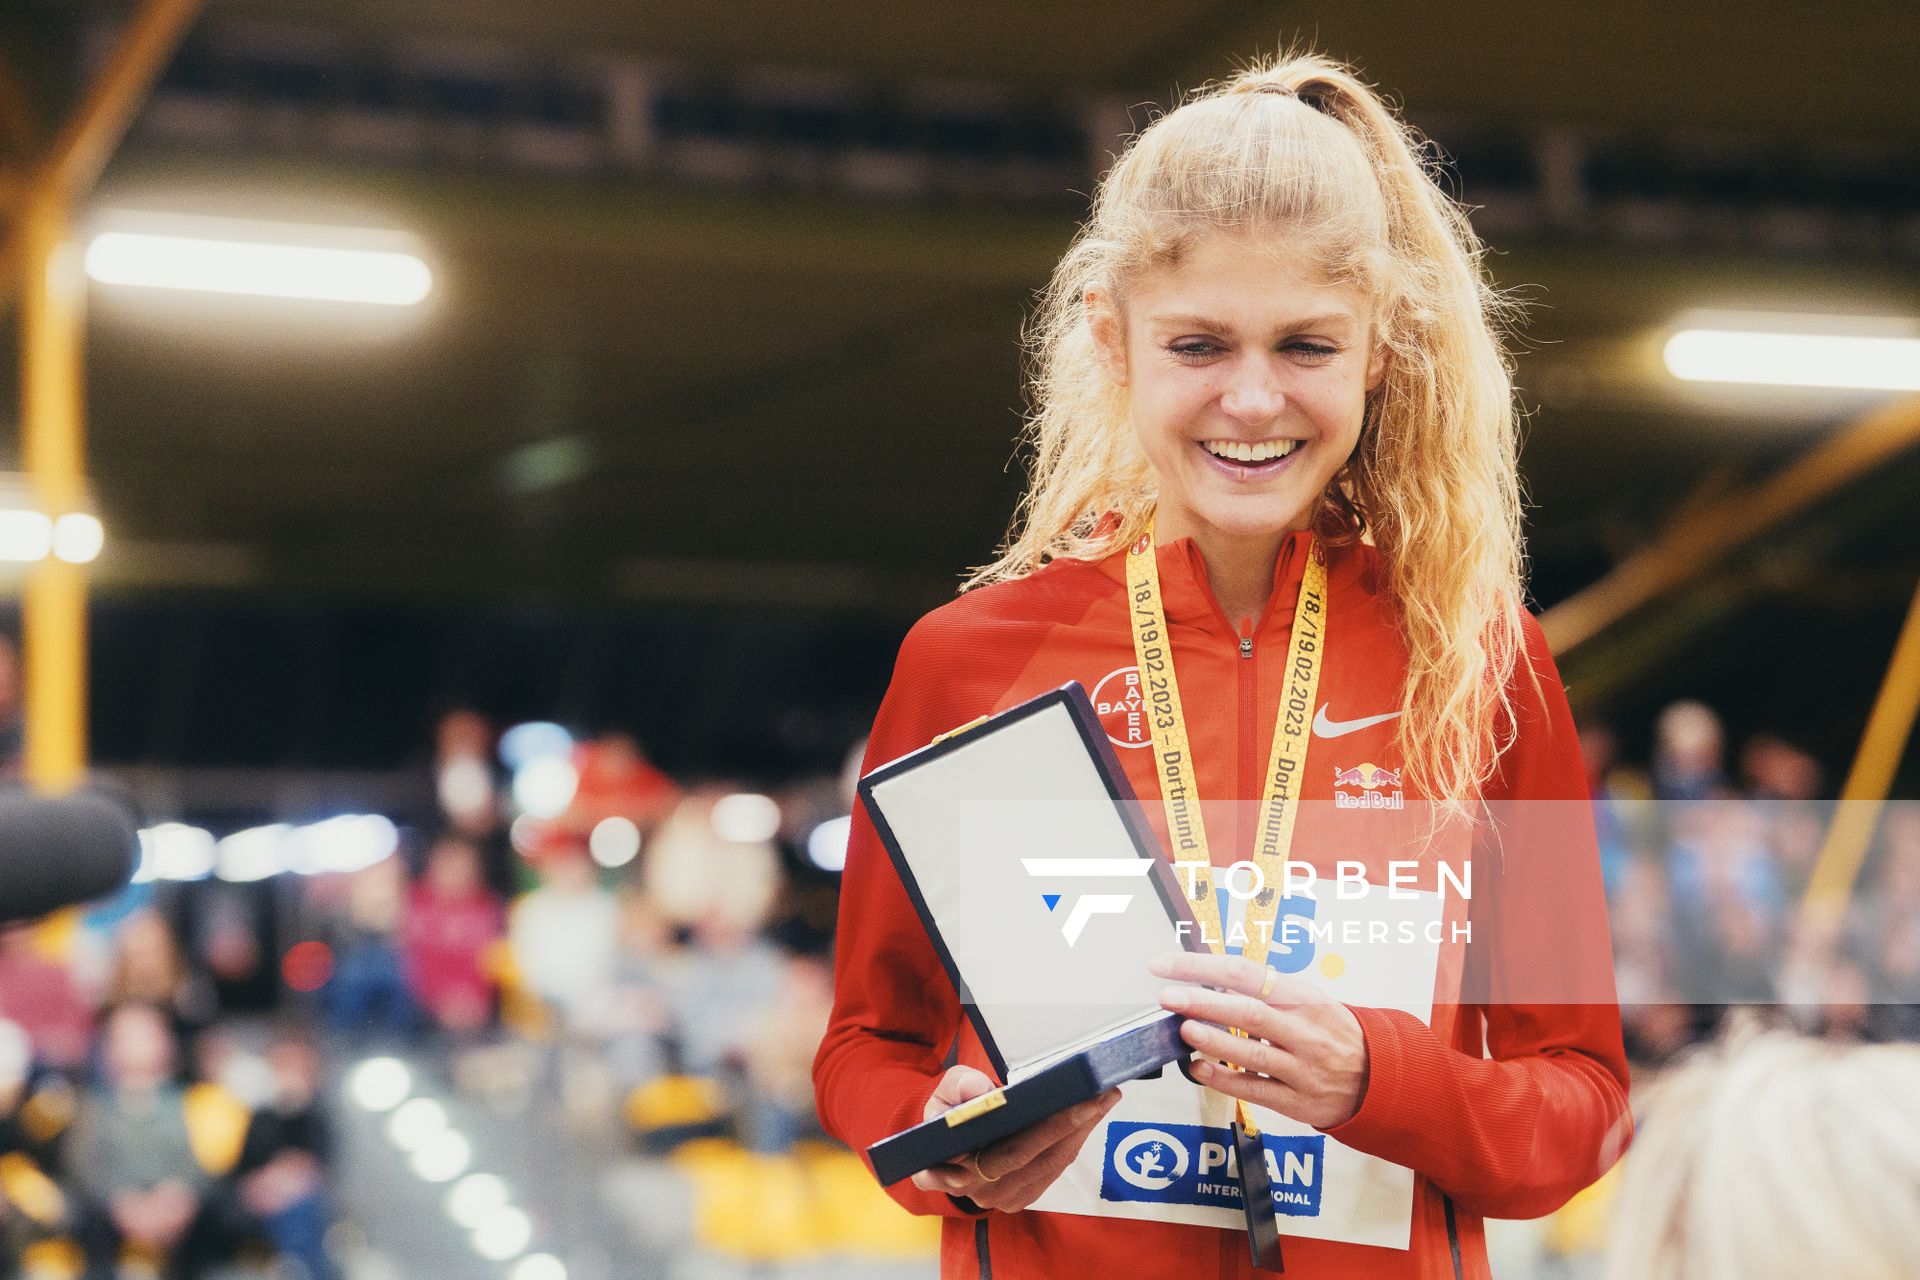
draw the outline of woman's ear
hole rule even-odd
[[[1374,342],[1366,373],[1366,391],[1371,392],[1377,389],[1384,378],[1390,358],[1390,354],[1385,342]]]
[[[1096,286],[1086,290],[1083,302],[1096,354],[1110,379],[1118,386],[1128,386],[1128,368],[1124,319],[1114,298],[1103,288]]]

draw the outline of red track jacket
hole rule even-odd
[[[1523,904],[1483,950],[1478,933],[1469,963],[1520,974],[1582,971],[1579,1002],[1436,1005],[1431,1026],[1401,1011],[1353,1008],[1366,1037],[1371,1077],[1358,1114],[1326,1134],[1351,1147],[1416,1171],[1410,1248],[1404,1251],[1292,1237],[1284,1239],[1288,1277],[1461,1279],[1488,1275],[1481,1217],[1534,1217],[1552,1211],[1606,1170],[1625,1148],[1632,1126],[1598,859],[1588,810],[1565,805],[1515,807],[1582,815],[1548,833],[1507,830],[1501,846],[1504,903]],[[923,617],[907,635],[871,734],[866,769],[921,747],[938,734],[1076,678],[1105,703],[1135,662],[1125,604],[1123,551],[1101,561],[1057,560],[1025,578],[972,591]],[[841,896],[834,1015],[813,1067],[823,1125],[857,1150],[917,1122],[949,1056],[994,1074],[867,815],[856,806]],[[1256,800],[1273,730],[1307,534],[1284,544],[1266,614],[1242,636],[1213,601],[1201,555],[1189,538],[1162,545],[1156,554],[1202,796]],[[1042,1212],[966,1214],[951,1198],[900,1182],[890,1192],[911,1212],[944,1215],[942,1277],[1252,1277],[1241,1234],[1207,1227]],[[1371,546],[1330,548],[1329,655],[1318,695],[1328,714],[1344,724],[1397,710],[1407,659]],[[1538,624],[1527,619],[1527,649],[1541,692],[1522,670],[1512,684],[1516,737],[1486,793],[1487,800],[1588,800],[1571,714]],[[1331,744],[1311,743],[1306,801],[1333,799],[1333,765],[1397,764],[1390,718]],[[1150,749],[1118,752],[1148,813],[1159,817]],[[1250,836],[1213,831],[1216,864],[1247,856]],[[1303,811],[1294,857],[1320,861]],[[1102,718],[1117,740],[1130,730],[1122,711]]]

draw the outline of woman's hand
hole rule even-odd
[[[1162,994],[1162,1007],[1187,1015],[1181,1037],[1197,1052],[1189,1068],[1196,1082],[1323,1130],[1349,1120],[1359,1110],[1368,1081],[1368,1059],[1363,1031],[1353,1012],[1318,988],[1249,959],[1178,951],[1156,959],[1150,967],[1156,975],[1198,985],[1167,988]],[[1244,1037],[1232,1035],[1228,1026],[1246,1032]]]
[[[1024,1209],[1050,1186],[1073,1161],[1091,1132],[1121,1098],[1117,1088],[1046,1119],[974,1153],[915,1174],[912,1182],[922,1189],[966,1197],[983,1208],[1014,1212]],[[947,1070],[926,1105],[923,1119],[930,1119],[996,1087],[990,1078],[973,1067],[958,1065]]]

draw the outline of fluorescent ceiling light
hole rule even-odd
[[[1700,312],[1683,317],[1663,348],[1666,367],[1675,377],[1688,381],[1871,391],[1920,391],[1920,336],[1911,320],[1821,315]]]
[[[86,512],[67,512],[52,523],[52,549],[55,556],[64,561],[76,564],[90,563],[97,559],[104,545],[104,529],[98,517]]]
[[[421,303],[432,287],[432,272],[399,233],[213,218],[190,218],[167,215],[118,214],[110,216],[85,253],[85,269],[92,279],[105,284],[402,307]]]
[[[54,547],[54,528],[52,520],[43,512],[17,509],[0,509],[0,561],[31,562],[45,559]]]

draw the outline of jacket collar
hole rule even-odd
[[[1169,624],[1192,624],[1224,636],[1239,634],[1232,621],[1227,619],[1213,595],[1203,554],[1190,536],[1159,543],[1156,553],[1164,607]],[[1296,604],[1312,534],[1306,531],[1290,532],[1276,560],[1272,595],[1263,618],[1256,621],[1261,632],[1276,615],[1290,618]],[[1105,559],[1101,568],[1125,588],[1127,549],[1122,549]],[[1340,549],[1327,548],[1330,568],[1338,563]]]

